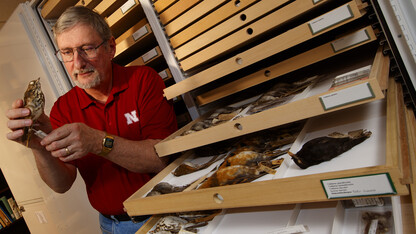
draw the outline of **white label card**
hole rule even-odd
[[[316,18],[309,22],[309,26],[313,35],[328,28],[343,21],[353,17],[353,14],[348,4],[347,4],[331,11],[321,16]]]
[[[342,50],[353,46],[366,41],[370,40],[370,37],[366,29],[361,29],[363,30],[358,31],[347,36],[341,38],[332,42],[331,44],[335,53]]]
[[[136,4],[135,0],[127,0],[120,8],[121,12],[124,14]]]
[[[337,179],[321,180],[322,185],[328,198],[328,199],[341,198],[351,197],[368,196],[383,195],[392,194],[390,195],[396,194],[396,191],[390,177],[387,172],[382,174],[366,175],[362,176],[342,178]]]
[[[147,63],[145,62],[147,62],[158,55],[158,53],[155,47],[154,49],[153,49],[146,53],[142,56],[143,62]]]
[[[365,83],[360,84],[341,90],[319,97],[320,101],[323,106],[324,110],[328,110],[349,104],[368,99],[376,97],[373,92],[369,83],[365,81]]]
[[[139,29],[134,33],[133,32],[132,36],[134,40],[135,41],[136,41],[148,33],[148,30],[146,25],[145,25]]]

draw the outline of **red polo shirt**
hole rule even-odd
[[[163,96],[164,82],[154,70],[146,66],[134,67],[122,67],[113,63],[113,86],[109,97],[105,105],[95,101],[82,89],[75,87],[57,100],[51,110],[50,117],[53,128],[57,128],[67,123],[82,122],[95,129],[104,130],[110,134],[117,135],[130,140],[157,139],[162,139],[173,133],[177,128],[176,119],[173,107]],[[99,156],[90,153],[84,157],[70,162],[77,167],[86,184],[87,193],[91,205],[101,213],[112,215],[124,213],[122,203],[152,177],[148,174],[131,172]]]

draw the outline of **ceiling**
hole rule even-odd
[[[2,27],[13,12],[14,10],[20,2],[21,3],[28,1],[26,0],[0,0],[0,30]]]

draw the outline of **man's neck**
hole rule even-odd
[[[108,79],[107,79],[104,81],[97,87],[89,89],[85,89],[85,92],[98,102],[104,104],[106,103],[109,96],[111,92],[112,86],[112,82],[111,77]]]

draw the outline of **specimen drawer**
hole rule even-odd
[[[274,174],[267,174],[252,182],[197,189],[200,183],[211,176],[210,172],[222,162],[217,162],[206,168],[193,173],[175,177],[172,172],[184,162],[197,164],[201,163],[201,158],[192,151],[185,153],[123,203],[130,216],[149,214],[159,214],[190,211],[262,206],[347,199],[361,197],[403,195],[409,194],[406,184],[411,169],[400,164],[403,160],[407,160],[410,155],[397,153],[404,140],[400,138],[401,130],[395,131],[407,125],[398,119],[398,115],[401,111],[398,104],[397,94],[398,84],[390,78],[387,98],[311,118],[306,123],[294,142],[289,147],[289,152],[296,153],[309,140],[335,132],[344,133],[359,129],[365,129],[371,131],[372,135],[365,141],[342,154],[328,161],[303,169],[296,165],[289,155],[282,156],[283,162]],[[178,186],[189,186],[181,192],[146,197],[153,187],[160,182],[165,182]],[[356,184],[365,183],[365,191],[349,189]],[[378,191],[373,185],[382,185],[388,190]]]
[[[388,77],[389,61],[388,56],[384,56],[381,47],[375,52],[373,47],[373,52],[366,53],[368,57],[362,56],[353,60],[349,65],[346,63],[341,64],[341,68],[334,70],[327,74],[323,74],[321,82],[299,94],[290,101],[269,109],[249,115],[243,115],[239,118],[235,118],[192,133],[184,136],[184,133],[191,129],[198,123],[209,117],[212,113],[208,113],[200,118],[195,120],[154,146],[159,156],[164,156],[202,146],[269,128],[343,109],[384,98],[383,90],[386,88],[386,81]],[[361,86],[368,86],[373,94],[367,98],[359,99],[354,101],[347,98],[344,102],[337,106],[332,108],[325,107],[322,102],[322,97],[330,95],[337,95],[341,93],[352,91]],[[359,67],[371,65],[371,70],[367,78],[333,88],[330,87],[334,78],[349,69],[353,70]],[[360,97],[358,96],[350,95],[350,97]]]

